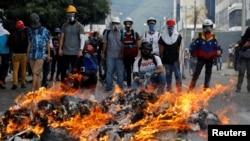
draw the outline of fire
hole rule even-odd
[[[77,113],[77,115],[62,120],[57,120],[52,115],[65,114],[58,110],[52,110],[49,116],[45,110],[41,110],[37,113],[38,107],[37,105],[41,100],[54,101],[58,101],[62,96],[66,94],[71,96],[75,95],[76,89],[69,89],[66,91],[59,90],[59,86],[56,85],[49,89],[42,88],[37,91],[18,96],[15,100],[16,105],[10,107],[9,112],[14,112],[18,109],[20,109],[31,111],[25,115],[17,115],[24,118],[20,121],[15,121],[10,117],[5,130],[1,129],[0,138],[7,134],[11,135],[17,132],[28,130],[33,131],[36,135],[41,135],[44,130],[43,126],[38,124],[34,125],[30,124],[36,120],[36,114],[42,117],[46,117],[47,121],[47,126],[54,128],[62,127],[68,131],[71,136],[77,137],[82,141],[90,141],[95,140],[98,135],[98,131],[102,130],[103,131],[107,124],[115,120],[120,121],[119,128],[123,130],[131,132],[130,140],[138,141],[155,140],[159,137],[166,139],[170,138],[160,134],[166,132],[171,132],[176,133],[180,131],[187,131],[191,128],[189,123],[187,122],[190,116],[201,109],[207,107],[210,99],[214,97],[222,94],[226,91],[231,89],[231,86],[225,86],[218,84],[213,88],[205,90],[201,89],[191,92],[184,92],[177,94],[166,93],[157,97],[157,101],[153,102],[147,101],[145,108],[137,109],[138,112],[142,112],[142,116],[141,119],[135,122],[131,121],[132,114],[128,112],[125,117],[114,117],[113,111],[103,112],[103,108],[98,105],[94,105],[90,110],[89,114],[83,115]],[[225,115],[229,109],[224,109],[218,112],[220,118],[223,124],[228,124],[229,120]],[[117,97],[124,97],[125,95],[122,90],[120,90],[116,85],[112,101],[117,101]],[[118,111],[123,111],[123,105],[118,104],[113,106],[113,110]],[[104,135],[99,138],[101,141],[105,141],[109,139],[109,135]],[[202,132],[200,135],[205,136]]]

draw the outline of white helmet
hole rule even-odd
[[[128,17],[126,17],[123,23],[125,24],[125,22],[131,22],[133,25],[133,21],[132,18]]]
[[[111,20],[112,23],[119,23],[120,25],[120,21],[119,17],[112,17]]]
[[[156,19],[153,17],[151,17],[147,19],[147,24],[151,23],[149,22],[154,22],[156,25]]]
[[[203,23],[203,26],[213,26],[213,24],[212,20],[208,19],[205,19]]]

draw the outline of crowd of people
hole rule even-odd
[[[178,33],[175,20],[171,18],[167,20],[163,31],[160,33],[155,29],[156,19],[150,16],[146,21],[148,26],[148,31],[141,35],[133,27],[134,21],[129,16],[121,23],[119,17],[112,17],[110,25],[103,33],[89,31],[88,39],[85,40],[84,26],[78,21],[76,16],[77,10],[74,6],[69,5],[66,10],[67,21],[63,24],[61,28],[57,27],[51,32],[41,24],[39,15],[35,13],[30,14],[30,27],[26,26],[20,19],[16,23],[16,29],[13,33],[9,33],[2,25],[4,20],[0,19],[0,88],[5,89],[7,85],[5,81],[10,67],[11,62],[13,74],[13,85],[10,89],[17,89],[19,81],[21,84],[21,88],[26,88],[26,72],[30,70],[32,77],[32,92],[42,87],[49,87],[48,81],[60,81],[62,88],[66,87],[65,81],[70,74],[82,74],[79,86],[83,89],[89,89],[93,95],[99,80],[105,89],[105,93],[114,90],[114,83],[117,83],[120,89],[132,89],[141,87],[150,90],[157,90],[158,95],[167,92],[182,92],[182,79],[185,79],[184,69],[190,68],[189,72],[192,76],[189,87],[189,91],[193,91],[202,69],[205,65],[205,72],[204,89],[209,89],[212,72],[212,67],[216,62],[217,70],[222,70],[222,55],[223,51],[213,31],[213,22],[209,19],[204,20],[202,30],[193,39],[189,47],[183,50],[182,39],[182,35]],[[247,56],[244,57],[244,53],[248,51],[250,35],[248,29],[242,39],[239,46],[246,47],[239,51],[239,78],[236,92],[240,91],[245,71],[247,71],[248,84],[247,88],[250,92],[250,67]],[[176,87],[172,87],[172,77],[174,73]],[[126,87],[123,85],[126,81]]]

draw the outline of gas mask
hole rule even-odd
[[[149,32],[151,33],[155,33],[155,24],[151,24],[147,25],[149,26]]]
[[[75,13],[68,13],[67,16],[67,18],[70,23],[74,23],[75,21]]]
[[[172,36],[174,31],[174,27],[168,27],[168,33],[170,37]]]
[[[117,25],[119,24],[112,24],[112,29],[114,32],[118,31],[119,26]]]
[[[208,33],[210,33],[212,31],[212,27],[210,26],[203,26],[203,32]]]
[[[141,52],[141,56],[144,58],[149,59],[147,58],[152,58],[152,55],[151,50],[146,49],[142,49]]]

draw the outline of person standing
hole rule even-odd
[[[159,42],[160,56],[161,58],[166,71],[166,77],[167,87],[167,91],[171,92],[172,90],[172,76],[174,72],[176,82],[177,92],[181,92],[182,82],[182,77],[180,67],[180,62],[179,58],[180,56],[181,46],[182,36],[178,33],[176,28],[175,25],[176,24],[175,20],[171,19],[169,19],[166,21],[166,25],[164,30],[160,38],[158,44]]]
[[[30,19],[31,25],[30,23],[30,28],[28,31],[28,46],[27,53],[31,68],[32,72],[32,79],[33,77],[32,86],[32,91],[38,90],[41,86],[41,73],[43,69],[43,65],[44,61],[45,61],[49,62],[50,60],[50,36],[48,31],[46,27],[42,26],[42,25],[40,22],[40,18],[37,13],[33,13],[30,15]],[[44,60],[46,49],[48,52],[46,58],[46,60]]]
[[[216,64],[217,70],[218,72],[220,70],[221,72],[222,64],[222,56],[223,50],[219,44],[218,46],[217,55],[218,55]]]
[[[192,78],[191,82],[189,86],[189,91],[192,91],[196,84],[197,79],[198,79],[202,69],[205,64],[205,74],[204,89],[205,91],[208,87],[209,88],[211,77],[212,69],[214,62],[216,59],[218,55],[217,54],[218,46],[218,42],[214,33],[212,32],[213,28],[213,22],[209,19],[204,20],[204,21],[202,26],[203,30],[202,32],[198,33],[193,44],[192,55],[193,57],[197,57],[197,62],[195,71]]]
[[[62,57],[63,63],[62,62],[61,75],[61,82],[64,82],[64,80],[67,75],[67,70],[69,70],[69,67],[73,68],[74,64],[76,64],[77,61],[80,56],[82,56],[82,52],[85,44],[84,35],[84,28],[82,24],[78,21],[76,19],[76,15],[77,11],[75,7],[71,5],[69,5],[66,10],[66,14],[68,21],[62,25],[61,36],[60,35],[59,46],[59,53]]]
[[[6,84],[5,80],[8,74],[9,67],[10,63],[10,50],[7,44],[7,41],[10,34],[9,31],[6,30],[3,26],[3,21],[0,17],[0,88],[2,89],[6,89]]]
[[[102,42],[103,42],[102,52],[101,53],[102,59],[105,59],[106,61],[107,68],[106,79],[106,85],[105,92],[110,92],[113,88],[113,77],[115,73],[117,76],[117,82],[120,89],[123,89],[124,72],[123,55],[122,49],[121,34],[122,34],[120,30],[120,21],[119,17],[112,17],[111,22],[111,30],[106,31],[104,34]]]
[[[138,33],[139,32],[134,31],[134,29],[132,29],[133,21],[130,17],[127,17],[124,21],[123,23],[125,28],[125,31],[122,32],[122,40],[123,44],[122,48],[123,56],[123,61],[125,69],[127,86],[129,88],[131,87],[132,73],[133,66],[135,58],[139,56],[139,49],[140,41],[140,37]]]
[[[56,70],[56,81],[59,81],[60,80],[59,77],[61,69],[62,59],[60,58],[62,58],[59,54],[59,38],[60,40],[61,29],[59,28],[55,28],[53,33],[52,42],[54,54],[52,57],[51,69],[50,80],[51,81],[55,80],[54,79],[54,74]]]
[[[236,89],[235,92],[240,92],[241,90],[241,88],[245,74],[246,72],[247,82],[247,88],[248,94],[250,91],[250,28],[249,26],[246,30],[239,43],[239,50],[237,62],[238,70],[238,80],[236,85]]]
[[[27,59],[27,54],[28,40],[28,36],[27,32],[28,28],[26,27],[25,26],[22,20],[20,20],[16,22],[16,30],[12,33],[10,35],[8,39],[8,44],[12,52],[12,58],[13,76],[13,85],[11,89],[17,89],[18,84],[19,72],[20,71],[21,84],[21,88],[26,88],[26,77]]]
[[[146,41],[151,43],[153,47],[153,54],[159,55],[159,50],[158,41],[160,37],[160,33],[159,32],[155,30],[155,26],[157,21],[156,20],[154,17],[151,17],[147,19],[147,23],[149,30],[149,31],[145,33],[142,37],[142,41]]]

